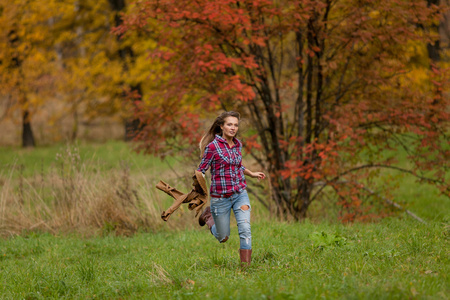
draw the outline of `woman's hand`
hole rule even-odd
[[[265,179],[266,175],[262,172],[253,172],[247,169],[244,170],[244,175],[247,175],[253,178],[256,178],[260,180],[263,179]]]
[[[253,173],[249,175],[253,178],[256,178],[260,180],[263,179],[265,179],[266,176],[265,175],[263,172],[251,172]]]

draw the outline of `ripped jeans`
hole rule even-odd
[[[230,198],[211,198],[211,211],[215,224],[211,227],[211,232],[219,242],[225,242],[228,238],[230,234],[230,221],[231,209],[233,209],[237,224],[240,240],[240,249],[252,249],[251,244],[251,237],[250,214],[251,208],[249,199],[246,189],[242,192],[233,194]]]

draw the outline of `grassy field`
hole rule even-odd
[[[220,299],[450,299],[449,269],[450,209],[447,198],[440,196],[431,186],[419,186],[410,177],[396,177],[399,187],[390,197],[425,220],[425,225],[401,212],[378,223],[345,225],[337,223],[329,203],[314,203],[311,209],[312,220],[300,223],[269,222],[268,214],[255,200],[252,207],[253,261],[250,269],[240,270],[238,253],[239,241],[235,225],[229,241],[224,244],[217,243],[205,228],[199,228],[192,212],[182,208],[166,223],[159,219],[160,212],[169,206],[172,200],[154,188],[160,178],[187,192],[190,187],[189,177],[195,165],[178,169],[176,159],[165,161],[133,153],[125,143],[109,142],[104,144],[83,144],[68,147],[63,145],[29,150],[14,148],[0,148],[0,247],[0,299]],[[388,173],[380,182],[391,180],[393,173]]]
[[[297,224],[258,222],[252,226],[254,251],[252,264],[248,270],[240,270],[237,250],[239,246],[236,228],[227,244],[218,244],[206,230],[166,231],[155,233],[139,233],[129,238],[112,236],[89,238],[34,233],[2,241],[0,253],[1,299],[211,299],[418,299],[448,299],[450,294],[449,228],[442,224],[435,223],[424,225],[408,219],[386,219],[376,224],[333,225],[324,223],[314,224],[308,222]]]
[[[20,187],[39,190],[56,187],[55,179],[62,181],[75,174],[95,181],[118,177],[122,180],[129,180],[143,197],[155,199],[164,205],[155,208],[158,210],[170,203],[172,199],[153,189],[157,182],[161,179],[183,190],[190,190],[189,176],[196,167],[195,163],[188,165],[183,164],[182,168],[178,168],[178,161],[174,158],[169,158],[165,161],[133,152],[129,145],[122,142],[112,141],[100,144],[84,143],[74,146],[59,145],[48,147],[42,147],[32,150],[9,147],[0,148],[0,191],[8,184],[16,190]],[[388,197],[426,220],[443,221],[450,217],[450,210],[449,199],[439,194],[437,189],[429,185],[423,184],[417,184],[416,179],[411,176],[405,176],[398,172],[390,170],[382,173],[378,180],[376,191],[382,195],[388,192]],[[319,220],[324,217],[328,219],[335,218],[335,206],[333,201],[329,203],[325,201],[322,203],[312,203],[309,216]],[[260,211],[255,211],[263,214],[262,218],[267,217]],[[400,160],[404,159],[400,155]]]
[[[161,179],[187,193],[191,188],[190,176],[195,167],[181,169],[176,172],[171,171],[177,164],[177,159],[169,159],[165,161],[133,152],[129,145],[121,142],[110,142],[103,144],[84,144],[68,146],[64,145],[40,148],[34,150],[13,148],[0,148],[0,235],[5,236],[36,230],[54,233],[82,232],[88,235],[112,231],[122,234],[131,234],[142,227],[152,230],[185,227],[185,220],[192,217],[184,208],[180,209],[177,222],[163,223],[159,217],[162,211],[172,205],[173,199],[154,188],[157,183]]]

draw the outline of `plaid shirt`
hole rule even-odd
[[[205,173],[208,168],[211,167],[211,180],[210,193],[212,197],[229,197],[233,193],[238,192],[242,192],[247,186],[244,174],[245,167],[242,164],[242,144],[238,139],[234,138],[234,146],[230,147],[226,140],[222,136],[216,135],[214,140],[206,146],[205,151],[200,164],[197,170]]]

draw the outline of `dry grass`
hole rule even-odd
[[[170,206],[172,200],[156,190],[155,185],[160,178],[155,178],[156,175],[130,174],[130,167],[124,162],[115,170],[104,172],[100,172],[93,161],[82,162],[78,153],[69,148],[65,153],[57,156],[57,164],[45,174],[41,173],[26,177],[22,176],[24,167],[13,164],[9,169],[0,174],[1,181],[0,188],[0,235],[5,236],[17,235],[29,231],[42,231],[54,234],[78,232],[84,235],[103,234],[131,235],[139,230],[150,231],[157,231],[165,228],[179,229],[193,226],[194,213],[183,208],[179,209],[171,219],[167,222],[162,221],[160,217],[161,212]]]
[[[160,285],[158,284],[166,285],[170,285],[174,283],[170,277],[170,274],[161,266],[155,263],[153,263],[153,273],[152,271],[148,271],[150,282],[154,285]]]

